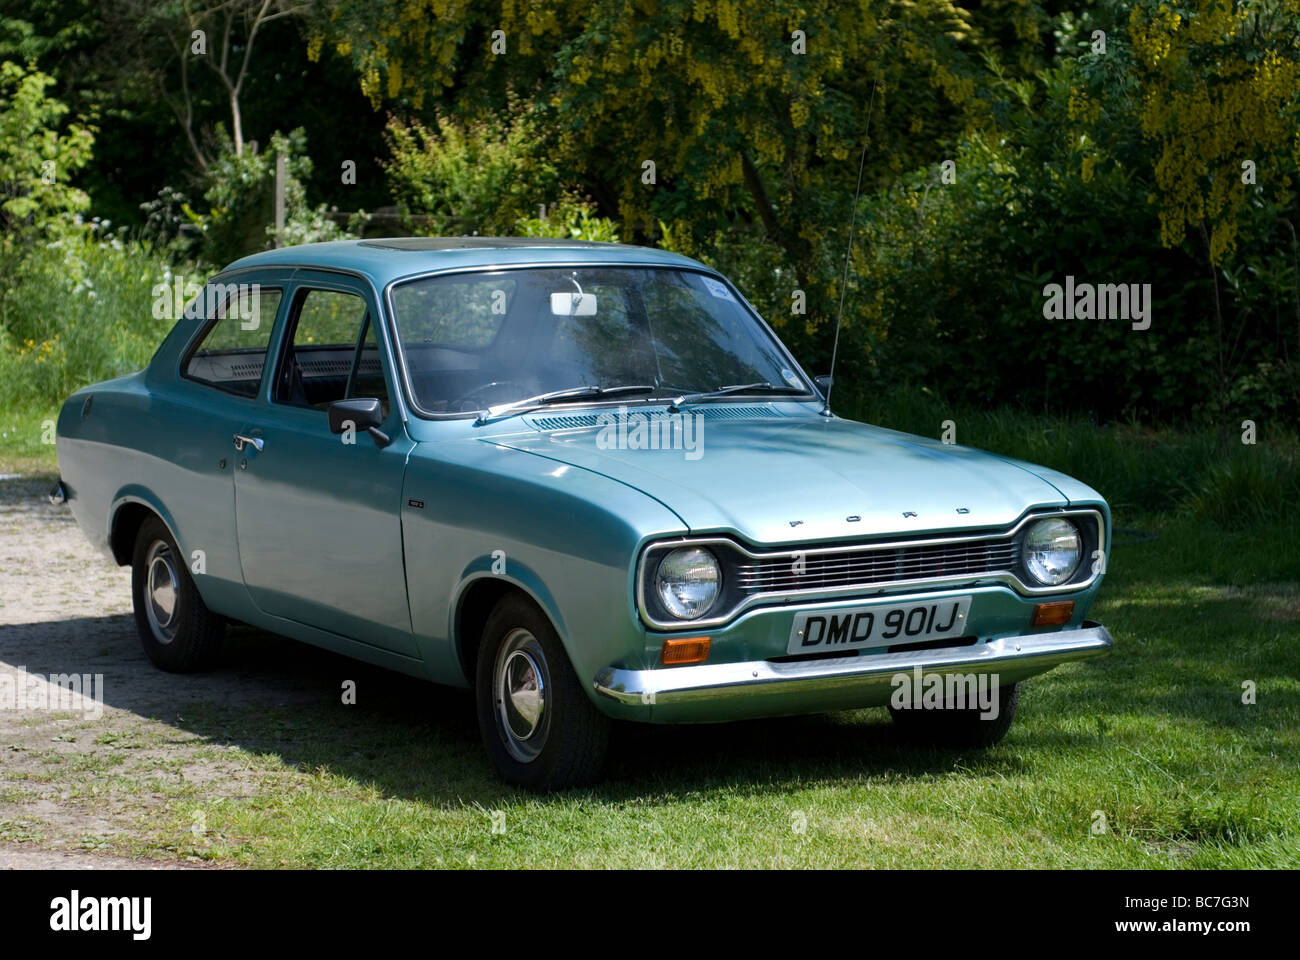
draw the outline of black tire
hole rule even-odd
[[[154,516],[144,521],[138,531],[133,553],[132,590],[135,620],[145,653],[157,667],[170,672],[195,672],[209,667],[219,654],[225,630],[225,620],[206,607],[190,575],[188,567],[169,530],[161,520]]]
[[[1014,719],[1020,696],[1020,683],[1008,687],[1000,686],[998,694],[998,712],[996,717],[984,719],[978,707],[930,709],[899,709],[890,704],[889,711],[899,732],[914,742],[927,745],[960,749],[983,749],[995,745],[1005,737]]]
[[[565,790],[597,781],[608,746],[610,722],[589,700],[550,621],[535,605],[521,595],[503,597],[488,618],[478,650],[476,673],[477,709],[481,735],[495,771],[504,782],[539,792]],[[512,684],[517,696],[506,695]]]

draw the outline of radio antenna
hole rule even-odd
[[[845,258],[830,370],[824,405],[821,414],[826,417],[831,417],[831,396],[835,381],[835,371],[845,297],[847,290],[847,279],[850,265],[857,209],[865,163],[865,157],[869,140],[869,132],[876,88],[879,76],[878,64],[871,93],[862,150],[852,211],[849,235]]]

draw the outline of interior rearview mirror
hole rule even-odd
[[[558,316],[594,316],[597,311],[597,295],[584,293],[561,291],[550,294],[551,310],[552,314]]]
[[[375,398],[356,398],[337,401],[330,404],[327,409],[329,428],[334,434],[342,434],[349,426],[355,431],[363,430],[369,433],[380,447],[387,446],[391,439],[379,429],[383,421],[382,405],[380,400]]]

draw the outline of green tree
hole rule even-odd
[[[557,200],[563,189],[556,165],[534,147],[539,138],[534,119],[517,107],[501,114],[487,113],[466,120],[440,112],[430,126],[416,120],[405,123],[391,118],[384,134],[390,157],[383,164],[395,201],[408,212],[426,217],[423,228],[432,233],[478,233],[504,235],[511,233],[517,220],[534,215],[539,205]]]
[[[1204,353],[1215,359],[1206,369],[1225,440],[1231,428],[1229,408],[1235,401],[1255,410],[1296,403],[1300,366],[1300,253],[1297,249],[1295,184],[1300,175],[1300,0],[1193,0],[1173,5],[1157,0],[1108,5],[1126,29],[1110,55],[1095,59],[1079,72],[1069,117],[1094,143],[1120,145],[1117,157],[1131,171],[1159,216],[1161,246],[1198,250],[1209,281],[1204,310],[1213,330]],[[1084,173],[1094,170],[1098,155],[1083,157]],[[1282,336],[1285,314],[1294,336]],[[1117,83],[1119,69],[1129,78]]]
[[[793,287],[807,290],[808,320],[795,333],[819,330],[835,302],[857,166],[871,114],[865,188],[871,190],[910,168],[942,158],[943,144],[988,113],[977,92],[987,46],[973,14],[951,0],[904,3],[817,1],[795,5],[748,5],[732,0],[673,0],[656,4],[603,0],[582,7],[549,0],[468,4],[460,0],[335,0],[319,9],[312,50],[318,54],[327,42],[355,62],[362,88],[373,101],[416,110],[453,101],[463,117],[501,107],[511,89],[527,94],[543,150],[573,188],[591,196],[602,214],[616,218],[621,235],[633,241],[663,241],[667,230],[677,248],[714,248],[719,232],[744,232],[777,257],[784,287],[776,303],[787,313]],[[1029,3],[997,4],[1000,26],[1022,22],[1018,44],[1034,48],[1042,17]]]
[[[193,220],[205,234],[201,252],[207,260],[221,267],[238,258],[272,247],[275,243],[274,220],[274,194],[276,155],[285,156],[285,232],[279,239],[286,245],[342,239],[348,234],[329,218],[323,204],[312,207],[308,202],[304,185],[312,170],[303,130],[297,129],[287,134],[273,133],[268,150],[259,151],[246,144],[242,153],[237,153],[233,143],[220,125],[216,132],[219,149],[215,151],[204,179],[204,198],[210,207],[206,214],[191,213]]]
[[[1128,23],[1136,75],[1143,91],[1141,118],[1143,136],[1158,150],[1154,167],[1164,244],[1179,244],[1189,230],[1206,232],[1210,261],[1221,264],[1234,247],[1240,222],[1251,204],[1266,200],[1286,205],[1300,164],[1300,0],[1259,0],[1238,4],[1223,0],[1193,0],[1174,6],[1152,0],[1133,3]],[[1093,101],[1081,105],[1085,117],[1101,107]]]
[[[63,123],[68,107],[45,93],[55,80],[47,74],[7,61],[0,64],[0,236],[7,247],[31,231],[46,232],[57,229],[65,215],[82,212],[89,206],[89,197],[70,180],[90,159],[94,140],[94,127],[83,123]]]

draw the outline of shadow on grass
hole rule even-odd
[[[1050,729],[1026,733],[1022,722],[1012,728],[1010,744],[981,753],[921,748],[899,737],[883,709],[724,724],[665,727],[628,724],[617,727],[604,782],[593,790],[601,799],[669,803],[699,793],[765,791],[881,776],[922,778],[962,771],[963,777],[1008,777],[1033,766],[1032,752],[1066,753],[1096,751],[1114,716],[1160,714],[1244,733],[1253,728],[1266,733],[1242,744],[1247,751],[1282,749],[1267,731],[1284,729],[1279,720],[1300,715],[1300,693],[1294,688],[1298,643],[1281,656],[1278,638],[1243,617],[1241,598],[1200,599],[1197,624],[1189,625],[1178,603],[1167,610],[1115,611],[1118,648],[1112,657],[1082,663],[1038,694],[1035,680],[1028,683],[1021,710],[1062,719]],[[305,771],[324,769],[393,796],[429,803],[504,802],[523,795],[495,781],[480,743],[471,692],[434,685],[246,627],[232,629],[222,664],[207,674],[180,676],[159,672],[144,658],[130,616],[0,627],[0,658],[36,673],[103,672],[106,704],[181,728],[214,743],[231,744]],[[1240,707],[1240,678],[1253,679],[1267,696],[1256,709]],[[356,683],[356,705],[342,704],[344,682]],[[1088,712],[1088,726],[1066,730],[1064,720]],[[1297,624],[1285,623],[1281,631],[1294,634]]]
[[[103,673],[105,705],[175,726],[214,744],[234,745],[305,771],[325,769],[390,795],[430,803],[487,802],[528,795],[498,783],[483,752],[470,691],[438,686],[247,627],[232,628],[220,666],[202,675],[170,675],[157,670],[143,657],[131,616],[0,626],[0,658],[36,674]],[[615,730],[606,780],[593,791],[603,798],[669,803],[680,797],[719,790],[742,793],[883,775],[920,777],[946,774],[959,766],[967,776],[1008,776],[1022,769],[1022,760],[1003,750],[980,753],[918,748],[899,738],[883,709],[869,711],[692,726],[619,725]],[[343,682],[356,682],[356,705],[342,704]]]

